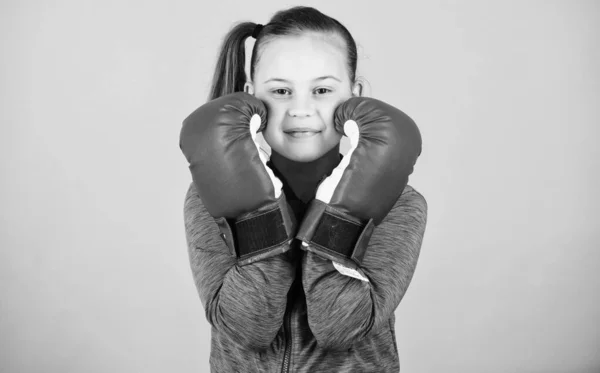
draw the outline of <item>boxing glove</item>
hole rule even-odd
[[[208,212],[215,220],[221,233],[221,237],[230,249],[231,254],[237,256],[237,263],[242,266],[288,251],[296,230],[296,221],[283,192],[281,182],[266,164],[268,160],[266,153],[260,148],[256,138],[257,133],[266,126],[267,111],[262,101],[247,93],[237,92],[210,101],[197,109],[184,120],[180,135],[180,147],[188,162],[192,177],[200,198]]]
[[[361,266],[371,236],[375,227],[382,221],[392,208],[408,183],[408,179],[421,152],[422,142],[420,132],[414,121],[399,109],[376,99],[363,97],[354,97],[339,105],[334,114],[334,123],[337,130],[349,138],[351,148],[331,174],[320,183],[317,189],[316,196],[310,203],[300,225],[296,238],[302,241],[302,249],[313,252],[321,257],[354,269]]]

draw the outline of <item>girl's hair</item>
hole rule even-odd
[[[317,32],[328,33],[341,36],[347,46],[347,66],[351,83],[356,80],[357,58],[357,49],[355,41],[348,30],[338,21],[311,7],[300,6],[277,12],[268,23],[260,31],[256,37],[256,41],[252,51],[250,66],[250,77],[252,81],[259,56],[260,48],[269,41],[280,36],[298,36],[306,32]],[[246,82],[245,65],[245,40],[253,34],[257,24],[252,22],[244,22],[234,26],[224,39],[216,66],[209,98],[211,100],[235,92],[243,91]]]

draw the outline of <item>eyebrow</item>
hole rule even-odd
[[[313,82],[315,81],[319,81],[329,79],[333,79],[339,82],[341,82],[341,80],[336,77],[332,75],[325,75],[327,76],[322,76],[314,79]],[[272,78],[263,82],[263,84],[270,82],[277,82],[290,83],[290,81],[285,79],[279,78]]]

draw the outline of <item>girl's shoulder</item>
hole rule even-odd
[[[408,208],[412,210],[415,214],[424,215],[426,216],[428,207],[427,202],[424,196],[412,186],[407,184],[394,206],[390,213],[405,214],[407,209]]]
[[[423,195],[413,187],[411,185],[407,184],[400,196],[400,199],[420,200],[426,203],[426,201]]]

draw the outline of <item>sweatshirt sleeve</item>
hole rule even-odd
[[[236,341],[245,348],[256,350],[264,350],[271,344],[281,326],[286,307],[287,294],[295,276],[295,264],[289,255],[283,254],[275,256],[244,266],[238,266],[236,257],[232,256],[227,246],[220,236],[219,228],[204,206],[196,192],[195,183],[191,183],[185,198],[184,211],[185,229],[191,270],[199,296],[205,311],[206,318],[213,328],[227,335],[229,340]]]
[[[377,330],[388,321],[404,296],[414,273],[419,255],[427,219],[427,203],[423,196],[411,187],[407,186],[390,212],[375,229],[371,238],[360,270],[369,282],[343,275],[336,270],[330,260],[323,259],[311,252],[305,252],[303,259],[302,280],[306,296],[309,325],[318,343],[322,348],[338,350],[347,349],[370,333]]]

